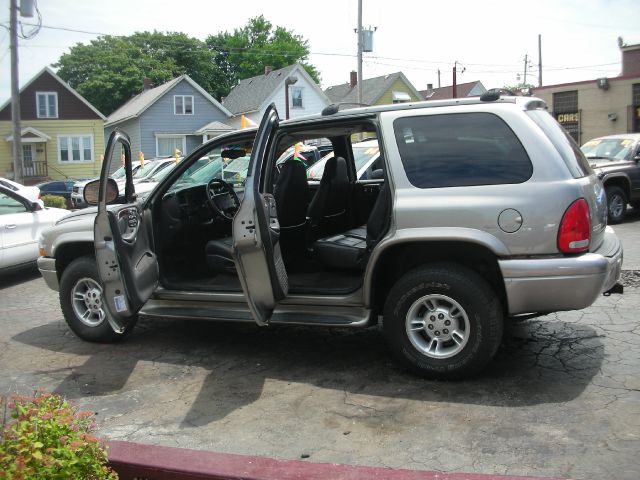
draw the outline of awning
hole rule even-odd
[[[21,130],[21,143],[41,143],[46,142],[51,139],[51,137],[40,131],[32,127],[26,127]],[[13,134],[8,135],[10,136],[5,137],[6,141],[11,142],[13,141]]]
[[[411,98],[409,94],[405,92],[397,91],[393,91],[392,94],[392,101],[395,103],[406,102],[410,102]]]

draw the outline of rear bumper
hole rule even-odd
[[[56,270],[55,258],[45,257],[39,257],[37,260],[37,265],[40,272],[48,287],[53,290],[58,291],[59,289],[59,282]]]
[[[500,260],[499,264],[504,278],[509,314],[538,313],[582,309],[591,305],[599,295],[611,289],[620,279],[623,257],[622,245],[611,227],[607,227],[603,244],[597,251],[573,257],[566,257],[543,259]]]

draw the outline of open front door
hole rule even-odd
[[[107,311],[107,318],[112,328],[118,333],[122,333],[155,289],[158,283],[159,274],[157,258],[153,250],[151,234],[152,226],[150,210],[143,211],[141,204],[136,203],[132,174],[130,138],[123,132],[116,130],[109,136],[101,172],[97,214],[94,225],[94,242],[98,271],[103,287],[103,298]],[[123,203],[107,206],[108,192],[108,179],[112,162],[120,161],[120,149],[116,146],[121,146],[124,154],[126,173],[126,183]],[[114,152],[117,158],[113,159]]]
[[[274,104],[267,108],[259,128],[251,155],[246,179],[244,196],[239,209],[233,220],[233,235],[234,243],[233,253],[239,277],[253,317],[259,325],[267,325],[277,302],[288,294],[288,280],[279,244],[279,225],[277,217],[275,200],[272,194],[260,193],[260,180],[264,168],[267,168],[267,159],[278,127],[279,119]]]

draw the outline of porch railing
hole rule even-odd
[[[48,177],[48,170],[46,161],[30,161],[32,162],[25,161],[23,164],[23,175],[25,178],[32,177]]]

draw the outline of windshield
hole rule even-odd
[[[124,166],[122,166],[116,170],[111,176],[111,178],[116,179],[124,178],[126,173],[126,171]]]
[[[371,161],[379,156],[379,148],[377,142],[363,142],[365,143],[351,145],[353,153],[356,171],[359,172]],[[307,173],[308,178],[312,180],[321,180],[327,160],[334,155],[333,150],[312,166],[308,168]]]
[[[213,156],[200,158],[196,163],[200,162],[201,166],[195,170],[189,169],[181,174],[177,181],[172,185],[169,191],[175,191],[187,185],[207,184],[212,178],[220,178],[223,164],[221,157],[215,155],[211,155]]]
[[[620,161],[630,159],[634,140],[621,138],[610,139],[596,139],[586,142],[581,148],[581,150],[588,159],[605,159],[613,161]]]
[[[134,179],[138,179],[145,178],[156,172],[160,169],[168,165],[169,163],[160,164],[156,162],[148,162],[139,167],[133,176]]]

